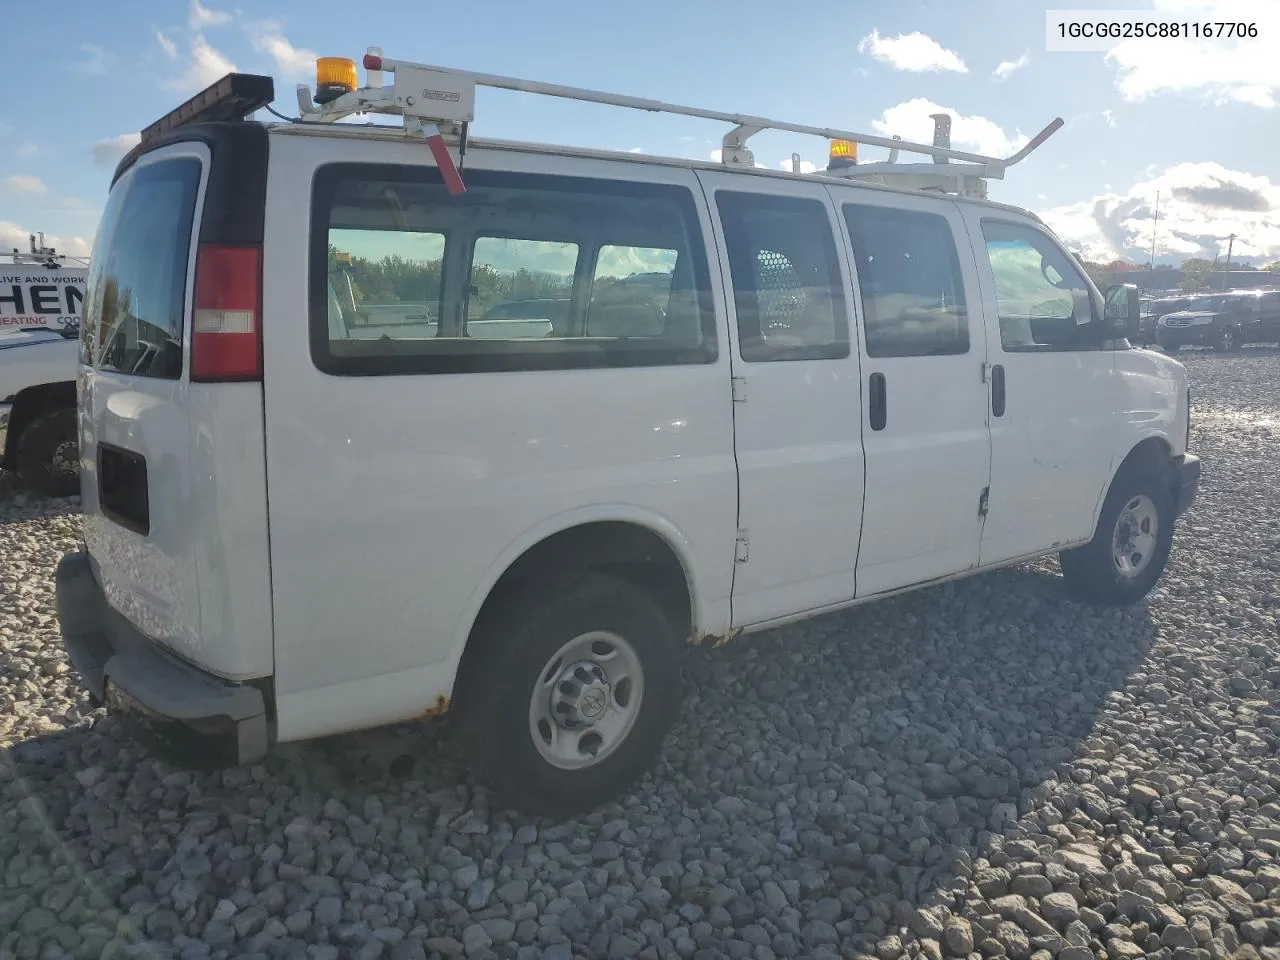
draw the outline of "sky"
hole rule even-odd
[[[26,248],[28,232],[41,231],[62,253],[88,254],[114,166],[143,128],[230,70],[273,75],[281,113],[297,115],[295,84],[312,81],[315,55],[361,57],[367,46],[381,46],[388,57],[579,86],[800,123],[931,141],[933,112],[951,112],[953,147],[1007,156],[1058,115],[1067,125],[989,190],[992,198],[1032,209],[1088,259],[1145,262],[1151,257],[1154,206],[1159,192],[1156,263],[1224,254],[1234,233],[1233,260],[1259,264],[1280,258],[1280,0],[1093,0],[1079,9],[1141,10],[1186,20],[1257,23],[1257,37],[1238,40],[1127,40],[1097,52],[1046,52],[1046,5],[1023,0],[828,0],[782,5],[773,0],[649,0],[640,6],[601,2],[488,0],[471,4],[407,0],[255,0],[253,6],[207,0],[64,0],[55,6],[11,3],[4,12],[0,54],[9,82],[0,98],[0,249]],[[481,89],[473,135],[711,159],[726,128],[712,122]],[[767,132],[750,141],[758,164],[789,167],[792,154],[824,167],[828,144],[820,139]],[[883,158],[883,151],[863,148],[862,162]]]

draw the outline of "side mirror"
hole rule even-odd
[[[1105,307],[1104,312],[1105,323],[1109,331],[1120,337],[1133,338],[1139,334],[1141,308],[1138,287],[1131,284],[1116,284],[1108,287],[1104,296]]]

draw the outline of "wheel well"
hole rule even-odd
[[[1166,440],[1160,437],[1149,437],[1135,446],[1124,459],[1116,471],[1112,481],[1126,472],[1150,472],[1166,477],[1172,491],[1177,480],[1172,465],[1172,448]]]
[[[4,451],[0,451],[3,456],[3,466],[8,469],[13,468],[19,438],[29,423],[44,412],[76,405],[76,386],[74,380],[33,386],[21,391],[13,399]]]
[[[591,570],[611,573],[639,587],[660,603],[678,635],[688,636],[693,628],[692,597],[684,568],[678,556],[666,540],[651,530],[634,523],[618,521],[603,521],[576,526],[549,536],[530,548],[511,564],[491,589],[476,619],[477,625],[502,606],[504,598],[538,580],[549,581],[564,575]],[[457,672],[460,678],[468,667],[469,657],[476,648],[469,639]]]
[[[1122,471],[1130,470],[1155,469],[1167,469],[1172,452],[1172,447],[1161,437],[1149,437],[1135,446],[1121,463],[1117,471],[1117,475]]]

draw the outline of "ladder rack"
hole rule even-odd
[[[747,144],[751,137],[766,130],[793,133],[890,149],[890,161],[825,170],[824,175],[867,180],[922,189],[985,196],[985,179],[1002,179],[1007,168],[1022,161],[1064,124],[1057,117],[1023,147],[1009,157],[997,158],[950,148],[950,116],[935,115],[935,143],[928,145],[900,139],[700,108],[582,88],[395,60],[383,57],[381,48],[370,47],[363,60],[368,84],[317,104],[307,84],[297,86],[298,107],[303,121],[329,123],[366,113],[402,115],[407,134],[465,144],[467,126],[475,119],[475,90],[479,86],[716,121],[733,125],[722,139],[721,164],[754,167],[755,159]],[[896,162],[899,151],[931,157],[932,162],[901,164]],[[383,73],[393,74],[392,85],[383,86]]]

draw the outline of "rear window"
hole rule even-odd
[[[142,377],[176,379],[181,375],[187,267],[201,167],[199,159],[184,157],[147,164],[125,174],[111,191],[92,252],[82,331],[82,359],[101,370]]]
[[[359,375],[475,372],[709,363],[717,357],[716,329],[705,253],[691,191],[679,186],[479,171],[467,172],[467,193],[451,197],[434,168],[338,164],[318,170],[313,191],[311,270],[311,344],[314,363],[327,373]]]

